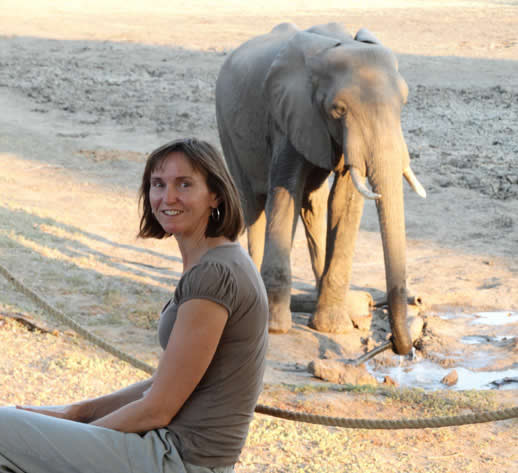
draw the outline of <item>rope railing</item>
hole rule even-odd
[[[410,419],[376,419],[346,418],[325,416],[285,410],[263,405],[256,405],[256,412],[288,420],[328,426],[342,427],[343,428],[389,430],[436,428],[482,423],[494,421],[505,420],[518,417],[518,407],[508,408],[499,410],[454,416]]]
[[[325,416],[281,409],[269,406],[257,404],[255,412],[288,420],[337,427],[363,429],[412,429],[435,428],[473,424],[505,420],[518,417],[518,407],[507,408],[498,410],[454,416],[411,419],[372,419],[346,418]],[[102,338],[89,331],[61,311],[52,306],[35,292],[27,287],[0,264],[0,272],[6,279],[11,284],[20,292],[29,298],[37,305],[59,321],[70,327],[86,340],[134,367],[149,374],[153,374],[155,368],[140,360],[118,349]]]

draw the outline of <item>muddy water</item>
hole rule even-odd
[[[423,349],[414,351],[411,357],[399,357],[394,355],[389,359],[382,362],[374,360],[368,363],[368,369],[378,379],[388,375],[400,386],[417,387],[427,390],[450,389],[457,390],[518,389],[518,312],[484,312],[475,314],[455,313],[440,314],[427,318],[427,326],[423,340]],[[442,383],[443,378],[455,369],[459,379],[451,387]]]

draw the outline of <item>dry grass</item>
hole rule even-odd
[[[143,373],[87,344],[72,333],[42,333],[38,331],[31,331],[12,320],[0,317],[0,342],[2,362],[0,366],[0,405],[24,404],[49,405],[65,403],[96,396],[121,388],[146,377]],[[0,314],[7,311],[0,310]]]

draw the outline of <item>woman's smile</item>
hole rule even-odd
[[[162,212],[168,216],[175,216],[179,215],[184,212],[178,210],[162,210]]]

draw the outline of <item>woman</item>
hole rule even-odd
[[[0,472],[73,472],[96,473],[179,472],[183,473],[232,472],[244,443],[262,385],[266,351],[268,310],[266,293],[259,274],[251,260],[236,240],[243,228],[243,219],[236,188],[220,155],[210,144],[194,139],[173,141],[153,151],[147,159],[140,190],[142,213],[139,236],[143,238],[162,238],[174,235],[183,259],[183,273],[173,297],[162,310],[158,333],[163,352],[157,370],[151,378],[111,394],[65,406],[0,408]]]

